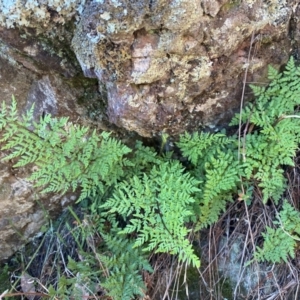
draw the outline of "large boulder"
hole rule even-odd
[[[265,79],[266,66],[271,63],[278,66],[285,63],[289,57],[292,43],[290,34],[294,29],[290,22],[296,10],[298,1],[286,1],[276,0],[269,2],[250,0],[245,1],[207,0],[198,1],[182,0],[130,1],[124,0],[114,1],[105,0],[87,2],[76,29],[72,44],[85,76],[96,78],[107,86],[108,112],[110,121],[128,130],[135,131],[144,136],[151,136],[164,131],[174,136],[186,130],[196,130],[200,126],[222,126],[239,106],[244,74],[248,71],[246,81],[257,82],[262,75]]]

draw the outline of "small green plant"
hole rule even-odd
[[[118,234],[137,234],[133,247],[136,248],[144,245],[144,251],[149,251],[154,250],[157,252],[177,254],[180,260],[185,261],[198,267],[200,264],[199,258],[194,254],[192,247],[187,237],[190,231],[185,225],[189,221],[193,215],[193,204],[196,200],[191,196],[200,190],[197,187],[199,182],[193,178],[189,173],[184,173],[184,169],[180,163],[176,161],[170,161],[154,165],[148,173],[140,176],[134,176],[128,180],[121,182],[112,197],[99,207],[106,210],[108,214],[118,214],[114,217],[122,216],[126,226]]]
[[[132,151],[120,142],[115,139],[111,138],[109,133],[104,132],[99,135],[94,131],[90,133],[89,128],[72,124],[68,122],[68,118],[53,118],[49,115],[40,118],[39,122],[34,122],[33,111],[34,106],[19,120],[17,110],[17,103],[13,97],[12,105],[7,109],[5,102],[2,103],[2,110],[0,114],[0,128],[2,135],[0,142],[5,144],[1,150],[12,149],[11,153],[6,156],[4,160],[16,159],[15,167],[21,167],[33,163],[38,167],[27,180],[34,181],[36,187],[44,187],[43,192],[59,192],[64,193],[70,189],[81,188],[81,193],[79,201],[85,198],[94,196],[98,190],[104,191],[107,186],[114,184],[124,175],[123,167],[130,164],[125,155]]]
[[[275,229],[267,226],[267,232],[263,234],[264,240],[263,248],[257,247],[254,256],[257,261],[268,261],[274,263],[278,263],[282,261],[287,262],[289,256],[293,258],[295,257],[295,250],[296,242],[300,240],[300,213],[293,208],[286,200],[284,203],[282,209],[273,222],[277,228]]]
[[[115,299],[129,300],[134,298],[135,295],[143,296],[146,290],[140,271],[143,270],[151,273],[153,271],[147,259],[147,255],[141,252],[140,248],[133,248],[133,241],[122,236],[119,236],[117,231],[112,230],[109,235],[103,234],[101,235],[105,242],[105,248],[102,249],[103,252],[92,253],[80,251],[80,255],[85,259],[79,262],[69,258],[68,267],[72,272],[76,272],[77,276],[73,279],[73,283],[77,283],[79,287],[88,286],[91,291],[96,290],[91,288],[93,285],[95,288],[97,282],[101,281],[101,288],[106,290],[108,295]],[[55,288],[51,290],[55,295]],[[80,289],[76,292],[80,293],[82,289]]]
[[[172,153],[157,153],[154,149],[144,146],[139,141],[132,150],[105,132],[98,134],[86,127],[74,125],[65,118],[57,119],[47,115],[38,122],[33,122],[33,108],[19,119],[15,99],[8,108],[3,102],[0,114],[0,134],[3,151],[10,151],[5,159],[12,159],[17,167],[33,164],[37,166],[29,179],[38,187],[43,187],[43,192],[57,192],[64,193],[68,190],[80,188],[80,200],[89,198],[91,202],[89,207],[90,213],[95,217],[97,230],[105,239],[107,255],[100,253],[95,254],[108,270],[109,276],[103,283],[109,294],[117,299],[129,299],[136,295],[141,295],[144,288],[139,270],[143,269],[152,270],[144,258],[153,251],[174,254],[183,262],[199,267],[200,261],[194,252],[188,236],[218,220],[220,213],[225,210],[226,204],[234,199],[234,195],[241,194],[240,199],[251,203],[251,192],[256,185],[261,188],[264,204],[271,198],[277,205],[286,187],[283,166],[294,165],[293,160],[300,141],[299,127],[300,117],[297,113],[297,107],[300,103],[300,71],[291,58],[285,72],[281,74],[273,68],[269,67],[269,78],[271,82],[268,87],[259,87],[251,86],[257,98],[255,102],[248,104],[242,112],[233,118],[231,125],[243,124],[242,136],[228,136],[223,133],[198,133],[182,135],[177,145],[189,162],[185,168],[180,161],[172,159]],[[293,253],[299,231],[291,224],[300,224],[299,214],[285,203],[283,209],[277,221],[282,223],[277,229],[267,229],[264,248],[257,248],[256,259],[276,262]],[[280,250],[275,256],[270,246],[276,240]],[[130,252],[127,256],[121,250],[118,245]],[[163,145],[168,140],[165,133],[162,137]],[[121,279],[117,286],[117,278]]]
[[[134,248],[134,241],[126,238],[123,236],[119,236],[117,231],[115,237],[111,234],[103,236],[108,248],[107,254],[100,254],[99,258],[108,271],[108,276],[102,285],[102,287],[108,290],[110,296],[114,299],[130,300],[134,298],[134,295],[144,296],[146,289],[145,285],[140,274],[140,270],[144,270],[151,273],[153,270],[149,263],[145,254],[141,252],[141,248]]]

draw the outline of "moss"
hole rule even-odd
[[[72,88],[82,88],[83,90],[81,94],[77,99],[77,103],[85,108],[86,112],[86,116],[90,119],[94,121],[102,121],[105,117],[105,113],[107,106],[107,97],[105,87],[101,88],[102,92],[100,93],[98,90],[98,80],[91,78],[87,78],[82,75],[80,75],[73,78],[66,80],[66,83]]]
[[[230,2],[224,4],[221,8],[221,11],[224,13],[226,13],[230,10],[234,8],[236,8],[241,4],[241,0],[233,0],[229,1]]]
[[[267,35],[263,35],[260,40],[260,43],[263,44],[269,44],[273,42],[273,40],[271,36]]]
[[[5,26],[9,28],[17,26],[24,26],[34,28],[45,27],[49,24],[54,22],[60,24],[64,23],[69,20],[75,15],[82,11],[85,0],[77,0],[73,1],[63,0],[55,0],[47,1],[47,3],[41,3],[40,1],[30,0],[0,0],[0,25]]]
[[[44,45],[44,49],[60,57],[66,57],[72,60],[77,62],[76,56],[70,46],[74,31],[76,26],[75,25],[74,19],[73,19],[66,23],[62,26],[58,26],[53,30],[41,34],[35,35],[38,40],[43,47]]]
[[[83,76],[83,75],[79,75],[77,76],[66,80],[66,82],[70,87],[75,88],[79,88],[81,87],[85,89],[86,90],[88,90],[92,88],[95,89],[95,86],[96,88],[98,84],[98,80],[94,78],[89,78]]]
[[[0,294],[11,289],[11,273],[12,273],[14,268],[11,267],[7,264],[3,264],[1,265],[0,266]],[[11,300],[15,300],[20,299],[11,295],[9,298]]]
[[[229,278],[226,278],[223,282],[219,282],[221,290],[222,297],[228,300],[230,300],[234,299],[233,296],[233,287]]]

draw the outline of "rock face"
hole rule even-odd
[[[60,31],[61,41],[55,38],[52,43],[48,33],[37,35],[37,29],[30,28],[18,29],[0,27],[0,85],[1,95],[0,102],[4,101],[10,103],[12,95],[16,97],[21,114],[35,103],[34,115],[38,120],[43,113],[50,113],[55,116],[67,116],[73,121],[82,120],[83,108],[78,105],[78,99],[85,99],[87,93],[92,95],[91,100],[99,100],[97,81],[83,78],[79,65],[69,46],[72,32],[66,32],[62,26]],[[30,168],[14,169],[11,162],[2,162],[1,159],[6,156],[8,152],[0,151],[0,260],[6,259],[37,234],[42,226],[48,222],[48,217],[58,216],[64,207],[77,199],[77,193],[70,193],[66,195],[56,195],[52,194],[42,195],[37,192],[29,182],[25,180],[31,172]]]
[[[53,216],[61,211],[62,207],[76,199],[76,194],[70,194],[64,197],[56,195],[39,195],[25,179],[30,174],[30,169],[14,169],[11,163],[0,163],[0,260],[6,258],[12,254],[38,232],[42,226],[47,222],[46,212]],[[1,102],[7,100],[8,105],[12,94],[14,94],[18,102],[18,106],[23,112],[34,103],[35,105],[35,115],[38,120],[43,113],[50,113],[54,115],[69,115],[72,120],[79,117],[79,107],[76,111],[76,97],[80,95],[79,91],[75,89],[73,91],[55,74],[45,73],[40,69],[35,73],[25,67],[26,63],[26,59],[14,60],[20,57],[12,47],[5,46],[2,50],[1,55],[6,54],[11,60],[0,59],[0,78]],[[0,160],[8,154],[2,151],[0,154]]]
[[[76,29],[72,44],[85,76],[97,78],[106,85],[108,98],[108,112],[110,121],[129,130],[135,131],[146,137],[164,131],[174,135],[186,130],[194,130],[203,125],[215,126],[223,123],[239,107],[242,85],[242,78],[247,68],[248,72],[247,82],[259,81],[260,77],[265,75],[265,68],[267,64],[280,65],[285,63],[290,55],[291,40],[288,33],[292,30],[290,20],[297,6],[297,1],[274,0],[269,2],[250,0],[239,1],[213,0],[192,1],[186,0],[163,0],[139,1],[104,0],[92,1],[86,5]]]
[[[244,74],[247,69],[246,82],[265,82],[267,64],[272,64],[279,67],[286,62],[292,53],[297,59],[298,51],[300,10],[297,0],[273,0],[269,1],[241,0],[82,0],[0,0],[0,79],[1,101],[9,101],[13,93],[22,112],[35,102],[35,114],[38,119],[43,113],[68,116],[72,120],[81,122],[86,105],[94,108],[90,115],[102,119],[103,113],[94,110],[107,105],[107,113],[111,122],[124,129],[137,132],[146,138],[164,132],[175,135],[186,130],[196,130],[201,126],[222,127],[239,107]],[[9,256],[35,234],[46,221],[43,208],[51,214],[59,212],[63,206],[76,198],[75,193],[67,196],[49,195],[40,196],[34,193],[30,184],[25,180],[31,169],[14,170],[10,163],[1,162],[0,175],[0,260]],[[107,95],[107,104],[102,101],[97,91],[97,83]],[[79,100],[84,103],[85,107],[77,105]],[[1,152],[1,159],[6,154]]]

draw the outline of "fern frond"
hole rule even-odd
[[[44,186],[43,192],[59,192],[64,193],[70,188],[75,189],[81,186],[82,192],[79,201],[88,196],[94,195],[96,191],[103,188],[103,184],[108,186],[116,183],[124,174],[123,168],[132,165],[124,156],[128,154],[131,150],[120,142],[110,137],[109,133],[102,133],[99,137],[94,130],[90,135],[87,127],[73,125],[72,123],[68,122],[68,118],[54,118],[48,115],[40,119],[39,123],[33,121],[33,107],[19,120],[17,116],[16,100],[13,98],[11,106],[7,109],[5,104],[2,104],[1,121],[1,142],[6,142],[1,150],[9,150],[12,152],[4,158],[5,160],[12,159],[16,159],[15,167],[18,167],[33,163],[37,165],[37,168],[28,179],[35,182],[36,187]]]
[[[267,227],[267,232],[263,233],[264,241],[263,248],[257,247],[254,257],[259,261],[268,261],[274,263],[278,263],[282,261],[287,262],[288,257],[295,258],[295,249],[297,241],[300,241],[300,215],[299,211],[295,210],[287,201],[284,201],[282,209],[273,224],[279,227],[275,229]]]
[[[217,150],[223,147],[227,147],[234,142],[232,139],[225,136],[225,134],[219,133],[214,134],[201,132],[200,134],[197,132],[192,135],[186,133],[180,137],[180,141],[176,144],[181,149],[183,155],[189,159],[193,165],[197,165],[200,161],[202,159],[210,155],[214,155]]]
[[[190,244],[187,239],[189,231],[185,225],[192,215],[193,193],[198,192],[198,187],[199,182],[186,173],[179,162],[166,162],[156,166],[154,165],[148,175],[144,174],[140,177],[136,176],[119,184],[118,189],[110,199],[100,207],[107,210],[109,215],[117,213],[130,223],[119,233],[126,234],[135,232],[139,235],[133,247],[144,246],[146,250],[150,250],[154,249],[158,252],[170,252],[178,255],[185,261],[191,261],[193,265],[199,266],[200,262],[198,258],[192,254],[192,249]]]
[[[282,261],[287,262],[288,256],[294,257],[294,250],[296,243],[293,239],[288,236],[283,230],[279,228],[275,230],[267,226],[267,232],[262,234],[264,238],[264,243],[263,248],[257,247],[255,251],[254,258],[258,261],[268,261],[274,263],[278,263]]]
[[[107,254],[100,254],[99,258],[109,272],[109,277],[101,285],[108,291],[108,295],[115,299],[130,300],[134,298],[134,295],[144,296],[144,292],[146,288],[139,271],[146,270],[153,273],[153,270],[141,250],[133,247],[133,242],[117,235],[115,231],[115,237],[113,234],[107,235],[102,235],[109,251]]]
[[[282,209],[277,217],[277,219],[278,220],[274,221],[274,224],[279,226],[287,233],[296,240],[300,242],[300,212],[297,210],[285,200],[283,204]]]

